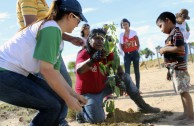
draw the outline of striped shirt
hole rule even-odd
[[[187,68],[186,64],[184,60],[185,53],[184,52],[174,53],[168,52],[164,54],[164,59],[166,64],[168,63],[179,62],[176,65],[175,69],[178,70],[186,70]],[[168,37],[165,42],[165,45],[168,46],[184,46],[184,39],[182,34],[178,27],[177,27],[173,29]]]
[[[49,8],[45,0],[18,0],[17,3],[16,8],[18,24],[20,25],[20,29],[21,28],[25,27],[24,20],[23,16],[26,15],[33,15],[37,16],[37,19],[40,19],[44,17],[44,15],[45,17],[47,13],[49,9]]]

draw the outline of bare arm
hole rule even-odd
[[[77,46],[82,46],[84,43],[82,39],[78,37],[74,37],[65,33],[62,34],[62,39],[66,41],[68,41]]]
[[[42,61],[41,60],[40,67],[40,71],[41,73],[44,77],[51,88],[65,101],[68,107],[77,111],[81,111],[81,103],[80,105],[79,101],[84,104],[87,102],[84,98],[74,92],[71,88],[67,83],[60,73],[60,72],[54,69],[52,64]]]
[[[78,74],[82,74],[88,71],[89,69],[90,71],[90,67],[91,67],[93,63],[91,63],[90,59],[89,59],[85,61],[77,64],[76,66],[76,70]]]
[[[140,46],[139,40],[138,36],[135,36],[135,38],[137,43],[138,49]]]
[[[37,16],[35,15],[24,15],[23,17],[25,26],[27,26],[31,24],[37,20]]]

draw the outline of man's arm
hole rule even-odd
[[[74,37],[65,33],[62,34],[62,39],[66,41],[68,41],[77,46],[82,46],[84,43],[82,39],[78,37]]]
[[[90,71],[90,67],[94,64],[89,60],[91,59],[89,59],[85,61],[77,64],[76,66],[76,70],[78,74],[82,74],[88,71],[89,69]]]
[[[37,16],[35,15],[23,15],[24,23],[25,26],[27,26],[31,24],[37,20]]]
[[[101,50],[97,51],[88,59],[82,62],[77,64],[76,66],[76,70],[78,74],[82,74],[88,71],[89,69],[90,71],[90,68],[93,64],[102,60],[105,54],[105,52]]]

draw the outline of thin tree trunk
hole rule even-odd
[[[193,64],[193,58],[191,50],[192,46],[190,43],[188,43],[190,54],[191,60]]]
[[[161,70],[161,65],[159,59],[158,52],[156,48],[157,58],[159,67]]]

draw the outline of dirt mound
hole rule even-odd
[[[128,111],[123,111],[117,108],[116,108],[114,113],[109,113],[108,112],[106,121],[107,123],[111,123],[113,122],[118,123],[122,122],[129,123],[138,122],[138,121],[142,114],[140,113],[135,112],[137,113],[135,113],[132,109],[128,109]]]
[[[168,116],[172,115],[173,113],[168,111],[164,111],[159,113],[146,114],[138,112],[134,112],[130,107],[127,111],[123,111],[117,108],[116,108],[114,113],[108,113],[107,116],[107,120],[106,118],[105,123],[101,123],[100,126],[124,126],[122,125],[129,126],[143,126],[147,125],[151,126],[153,122],[158,122],[160,119],[165,118]]]

